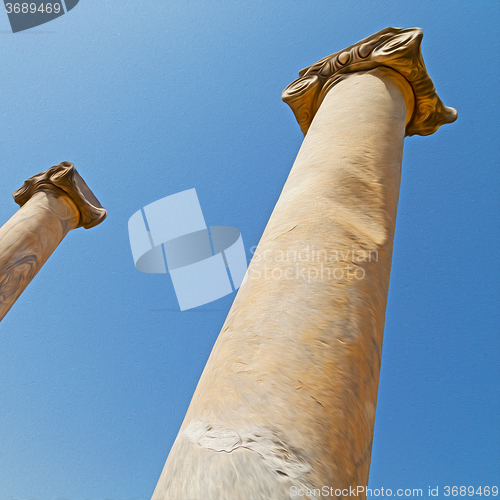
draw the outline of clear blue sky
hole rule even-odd
[[[424,60],[443,102],[458,109],[459,119],[431,136],[406,138],[370,482],[372,488],[409,488],[452,485],[500,484],[498,327],[499,169],[498,153],[499,3],[495,1],[254,1],[101,2],[82,0],[71,12],[46,25],[13,35],[5,12],[0,11],[2,154],[0,158],[0,224],[18,210],[10,195],[26,178],[64,160],[72,161],[110,214],[106,222],[91,230],[78,229],[69,234],[0,325],[0,500],[149,500],[205,363],[234,298],[234,294],[192,311],[179,312],[169,276],[140,274],[133,266],[126,221],[141,207],[162,197],[195,187],[208,224],[238,227],[248,252],[258,242],[303,139],[290,109],[281,100],[281,93],[302,68],[387,26],[422,27]]]

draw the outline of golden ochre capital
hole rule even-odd
[[[406,135],[428,135],[434,133],[441,125],[455,121],[457,117],[456,109],[444,105],[437,94],[433,83],[426,69],[421,53],[421,41],[424,33],[418,28],[403,29],[389,27],[343,50],[333,54],[306,68],[299,72],[299,78],[293,82],[284,90],[282,98],[291,108],[304,134],[306,134],[313,119],[325,96],[332,87],[349,73],[368,70],[381,66],[388,67],[398,72],[411,84],[415,97],[415,106],[413,114],[406,128]]]
[[[23,186],[13,193],[14,200],[21,206],[28,202],[35,193],[48,186],[54,187],[61,190],[70,197],[77,207],[80,213],[80,221],[78,227],[90,228],[99,224],[106,218],[107,212],[101,205],[94,194],[87,185],[72,163],[66,161],[51,167],[44,172],[31,177],[24,182]]]

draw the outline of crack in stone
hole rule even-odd
[[[258,454],[273,471],[281,477],[296,480],[310,472],[313,468],[294,452],[271,430],[264,428],[253,428],[236,430],[222,427],[214,427],[195,419],[184,431],[186,437],[204,448],[219,452],[230,453],[239,448],[245,448]]]

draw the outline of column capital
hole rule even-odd
[[[443,104],[426,69],[421,53],[422,30],[418,28],[405,29],[389,27],[327,57],[299,72],[299,78],[286,87],[281,97],[291,108],[304,134],[308,131],[310,125],[325,96],[331,88],[349,73],[369,70],[383,65],[398,72],[411,84],[415,97],[415,106],[413,114],[406,128],[406,135],[429,135],[435,132],[441,125],[455,121],[457,117],[456,110]]]
[[[31,177],[24,182],[23,186],[13,193],[14,201],[22,206],[30,200],[34,194],[40,191],[45,187],[49,186],[57,188],[61,190],[70,197],[77,207],[80,213],[80,221],[78,227],[91,228],[101,223],[106,218],[107,213],[71,162],[64,161],[57,165],[51,167],[44,172],[38,174]]]

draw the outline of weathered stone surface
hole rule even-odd
[[[400,181],[404,138],[408,133],[429,133],[442,123],[454,120],[452,108],[445,108],[431,89],[431,82],[422,72],[423,64],[415,55],[415,40],[421,36],[412,29],[395,35],[392,28],[373,36],[384,41],[371,46],[372,37],[305,70],[301,78],[284,92],[306,135],[289,176],[202,375],[181,428],[155,490],[152,500],[276,500],[297,498],[300,490],[304,498],[317,499],[325,486],[339,498],[349,497],[349,489],[368,484],[385,318]],[[369,66],[359,65],[338,75],[337,63],[345,66],[357,57],[375,56],[378,49],[394,69],[374,59]],[[402,74],[403,69],[416,74],[413,83]],[[416,86],[423,91],[420,98],[415,92]]]

